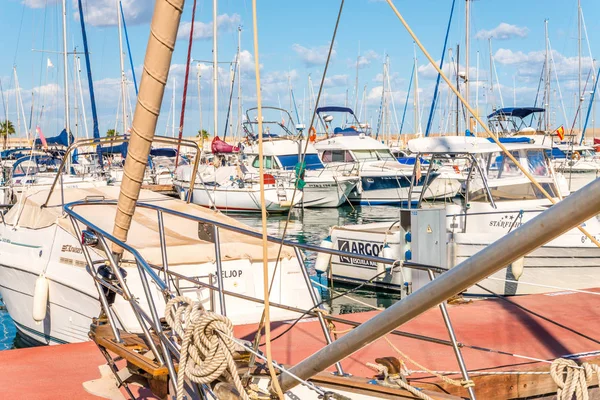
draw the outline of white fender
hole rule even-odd
[[[315,267],[316,271],[321,272],[326,272],[329,268],[330,263],[331,259],[331,254],[325,253],[318,253],[317,258],[315,263]],[[321,241],[320,247],[327,249],[332,249],[334,246],[330,235]]]
[[[516,280],[519,280],[523,273],[524,267],[524,258],[522,257],[512,263],[512,273]]]
[[[40,275],[37,279],[35,285],[33,300],[33,307],[32,316],[34,320],[38,324],[45,319],[46,315],[48,301],[49,287],[49,283],[47,279],[44,275]]]

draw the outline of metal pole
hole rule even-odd
[[[588,200],[600,197],[600,178],[572,194],[546,211],[469,258],[425,286],[364,323],[360,326],[290,369],[291,373],[304,380],[308,379],[407,322],[450,297],[470,287],[481,280],[503,268],[537,248],[600,213],[600,202]],[[281,388],[284,392],[296,386],[299,382],[287,375],[282,375],[280,379]]]
[[[105,311],[111,327],[114,336],[117,343],[121,343],[122,341],[120,334],[116,325],[114,322],[113,317],[110,311],[110,307],[106,298],[103,291],[102,287],[99,282],[94,279],[94,282],[98,292],[101,304]],[[94,275],[97,275],[97,272],[95,268],[87,247],[88,246],[81,245],[84,257]],[[81,238],[82,234],[81,230],[78,224],[72,216],[71,221],[77,235],[77,237]]]
[[[300,268],[302,272],[303,276],[311,297],[314,306],[316,307],[319,303],[315,293],[307,270],[304,263],[302,255],[298,248],[294,247],[295,254],[300,264]],[[322,313],[318,312],[318,319],[324,334],[327,344],[331,344],[333,342],[328,328],[326,323],[323,317]],[[343,376],[345,375],[341,363],[337,362],[335,365],[338,375]]]
[[[217,0],[213,0],[213,107],[214,129],[213,135],[215,138],[218,134],[218,72],[219,74],[218,66],[217,49],[218,51],[217,32],[217,21],[218,17],[217,12]]]
[[[223,278],[222,262],[221,257],[220,247],[219,228],[216,226],[214,226],[214,234],[215,252],[217,271],[217,278],[219,290],[219,299],[221,314],[224,316],[228,315],[226,313],[225,296],[223,292],[224,289]]]
[[[67,33],[66,29],[67,21],[66,0],[62,0],[62,5],[63,44],[63,49],[64,89],[65,97],[64,101],[65,111],[65,127],[67,134],[67,144],[70,145],[70,120],[69,97],[68,72],[68,61],[67,38]]]
[[[119,266],[114,257],[105,238],[102,235],[98,234],[99,240],[113,271],[119,282],[120,287],[123,291],[123,298],[132,305],[132,310],[135,315],[147,341],[147,344],[154,355],[157,362],[162,365],[164,364],[162,356],[158,350],[153,340],[149,330],[140,314],[135,309],[133,305],[135,301],[119,269]]]
[[[169,275],[168,262],[167,255],[166,242],[164,234],[164,222],[162,212],[159,210],[157,210],[158,227],[162,261],[163,265],[164,278],[169,292],[171,291]]]
[[[120,0],[117,0],[116,3],[117,9],[118,31],[119,41],[120,63],[121,83],[120,81],[122,101],[123,135],[127,135],[127,113],[126,90],[126,80],[124,66],[124,59],[122,39],[122,22],[120,10]]]
[[[445,301],[439,305],[452,345],[462,376],[465,381],[469,381],[470,380],[466,366],[460,350],[458,346],[457,341],[453,327],[450,319]],[[467,390],[471,399],[474,400],[476,399],[473,387],[467,387]],[[435,279],[434,273],[429,269],[428,274],[431,281]]]

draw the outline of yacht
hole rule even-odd
[[[499,146],[483,138],[467,137],[417,138],[409,142],[409,150],[416,155],[430,154],[433,160],[450,156],[470,160],[464,198],[441,206],[422,202],[417,209],[401,210],[397,222],[337,227],[332,229],[331,238],[335,248],[359,254],[369,253],[399,260],[407,260],[447,268],[451,268],[541,213],[552,204],[501,150]],[[576,228],[568,232],[501,270],[482,283],[485,288],[502,295],[528,294],[551,291],[550,287],[584,288],[600,278],[600,249]],[[385,289],[412,291],[429,281],[429,276],[419,271],[400,273],[382,270],[380,266],[347,257],[333,256],[330,266],[319,270],[343,282],[362,283],[372,280],[369,285]],[[536,179],[546,192],[558,202],[559,192],[554,173],[546,153],[552,147],[533,143],[514,142],[504,144],[511,153]],[[581,225],[595,237],[600,237],[600,223],[595,217]],[[490,293],[479,287],[471,287],[467,294],[485,295]]]
[[[313,143],[303,138],[301,131],[296,134],[280,121],[263,120],[263,124],[270,134],[263,142],[264,165],[265,171],[277,177],[292,179],[299,178],[305,184],[302,189],[303,197],[301,204],[304,207],[337,207],[347,202],[350,194],[359,182],[358,171],[352,166],[342,165],[338,167],[334,166],[324,166]],[[247,168],[254,173],[258,173],[259,164],[258,151],[258,144],[256,140],[248,140],[248,145],[243,148],[247,161]],[[256,109],[250,109],[247,113],[247,118],[244,124],[244,128],[249,138],[255,138],[254,129],[258,119],[250,117],[249,113]],[[263,111],[272,111],[284,114],[293,126],[292,116],[285,110],[272,107],[263,107]]]
[[[326,127],[326,132],[332,132],[331,137],[318,141],[315,146],[319,153],[322,162],[329,167],[355,166],[361,179],[349,196],[350,202],[365,205],[402,205],[419,197],[424,185],[428,188],[424,194],[424,198],[430,200],[441,200],[454,197],[460,189],[460,182],[450,179],[435,181],[439,174],[436,170],[430,174],[426,174],[426,168],[416,161],[413,165],[400,163],[387,146],[379,141],[373,138],[363,129],[350,108],[342,107],[322,107],[316,110]],[[336,112],[350,114],[355,120],[353,125],[346,124],[331,130],[330,126],[335,118],[330,114]],[[429,181],[425,184],[426,175]]]
[[[63,205],[76,202],[82,203],[74,208],[89,221],[107,232],[112,229],[120,187],[109,186],[97,188],[56,190],[52,193],[46,190],[27,195],[22,203],[14,206],[4,215],[0,227],[0,293],[8,311],[22,336],[33,344],[57,344],[87,341],[92,319],[98,316],[101,306],[92,271],[82,252],[81,244],[83,227],[74,224],[63,211]],[[218,242],[211,226],[171,215],[164,215],[165,240],[168,245],[166,255],[162,256],[156,210],[138,208],[135,213],[128,244],[135,247],[151,266],[160,266],[167,259],[169,271],[198,279],[210,285],[217,285],[217,259],[222,262],[223,288],[237,294],[260,298],[262,291],[263,250],[259,240],[246,237],[222,227]],[[283,247],[271,294],[271,301],[307,310],[313,306],[305,283],[299,278],[301,266],[293,250]],[[221,213],[142,189],[139,200],[144,203],[230,226],[236,229],[250,229]],[[258,322],[262,312],[262,304],[246,301],[238,297],[226,296],[227,316],[236,324]],[[219,303],[209,289],[189,284],[183,280],[177,284],[185,295],[202,301],[206,309],[221,312]],[[120,329],[140,331],[128,302],[118,296],[111,307],[120,322]],[[129,287],[138,294],[143,290],[139,272],[131,254],[125,254],[121,266]],[[115,279],[102,260],[106,260],[104,249],[98,244],[92,254],[97,273],[106,279]],[[269,267],[273,275],[279,248],[275,243],[268,247]],[[271,317],[275,320],[295,319],[299,314],[277,309]],[[152,286],[152,296],[158,299],[162,294],[158,287]],[[148,302],[139,298],[140,306],[148,312]],[[94,205],[94,200],[102,200],[104,205]],[[36,287],[46,288],[42,294]],[[164,309],[159,309],[160,316],[164,314]]]

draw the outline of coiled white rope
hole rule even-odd
[[[233,384],[243,400],[250,400],[239,377],[233,355],[237,345],[228,337],[233,336],[233,325],[227,317],[207,311],[203,307],[200,302],[195,302],[186,296],[176,296],[166,304],[165,319],[168,324],[179,336],[182,340],[177,381],[177,400],[184,400],[184,383],[186,378],[193,382],[200,384],[209,384],[229,371]]]
[[[552,364],[550,372],[551,376],[558,387],[557,394],[557,400],[572,400],[574,395],[577,400],[589,400],[588,385],[591,382],[595,374],[600,382],[600,367],[597,365],[586,363],[579,365],[573,360],[558,358]]]

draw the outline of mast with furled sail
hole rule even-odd
[[[131,131],[130,143],[126,160],[113,231],[114,236],[122,241],[126,241],[144,177],[148,158],[153,140],[167,81],[179,26],[185,0],[157,0],[155,4],[142,76]],[[123,254],[123,249],[114,244],[113,252],[118,255]]]

